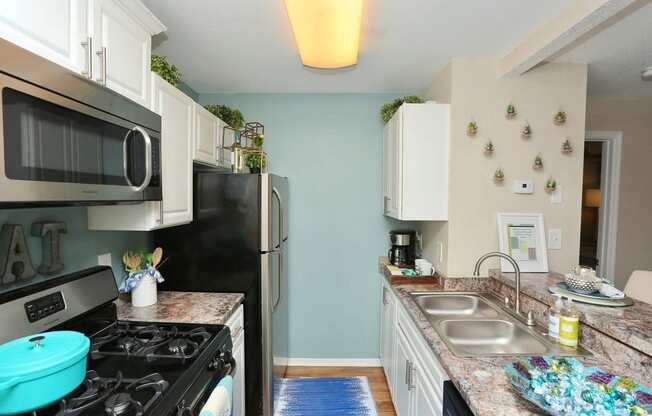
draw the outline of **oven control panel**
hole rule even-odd
[[[62,292],[56,292],[28,302],[24,305],[29,322],[35,322],[51,315],[66,308],[65,307]]]

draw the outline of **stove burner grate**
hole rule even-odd
[[[163,379],[160,374],[154,373],[139,379],[133,379],[123,378],[121,372],[117,372],[115,377],[107,378],[99,376],[94,370],[89,370],[83,385],[83,391],[73,398],[60,400],[60,409],[55,416],[79,416],[84,412],[95,407],[103,406],[108,416],[118,416],[125,415],[142,416],[159,398],[168,387],[169,383]],[[149,389],[151,396],[144,404],[134,399],[133,393]]]

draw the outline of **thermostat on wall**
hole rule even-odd
[[[531,194],[534,192],[534,188],[533,181],[531,180],[514,180],[513,183],[513,192],[517,194]]]

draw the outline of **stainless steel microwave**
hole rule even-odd
[[[0,40],[0,207],[52,205],[82,205],[123,203],[162,199],[161,168],[161,119],[159,115],[89,79],[83,77],[6,41]]]

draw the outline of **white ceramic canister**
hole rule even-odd
[[[131,294],[131,302],[134,307],[143,307],[152,305],[157,303],[157,284],[156,280],[152,278],[147,277],[142,279],[137,286],[132,289]]]

